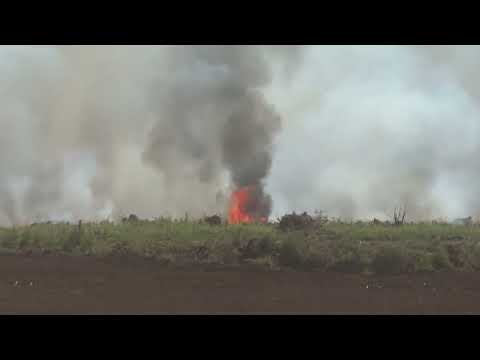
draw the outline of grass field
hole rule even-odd
[[[444,270],[475,271],[480,269],[480,225],[467,226],[443,224],[406,224],[397,226],[362,223],[349,224],[337,222],[330,222],[303,230],[285,232],[279,230],[276,224],[220,225],[214,226],[203,223],[158,219],[160,220],[117,223],[87,223],[80,225],[63,223],[53,224],[49,223],[10,228],[0,228],[0,247],[2,251],[60,253],[97,256],[130,255],[155,259],[167,265],[178,266],[203,265],[236,266],[244,264],[253,264],[270,269],[287,268],[303,270],[331,270],[344,272],[388,274],[415,272],[428,272]]]

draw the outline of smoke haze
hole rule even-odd
[[[271,62],[287,65],[295,61],[298,47],[220,46],[16,46],[0,48],[0,71],[3,100],[0,116],[2,126],[0,168],[0,222],[20,223],[49,218],[88,219],[134,212],[143,217],[166,215],[177,217],[189,213],[191,217],[218,211],[225,214],[229,193],[236,188],[247,185],[256,185],[261,191],[259,197],[268,198],[263,192],[263,181],[270,169],[272,161],[271,144],[281,125],[280,117],[262,95],[261,89],[272,81]]]
[[[476,156],[480,148],[479,108],[480,84],[476,70],[480,49],[476,46],[1,46],[0,52],[0,224],[6,225],[50,219],[96,219],[133,213],[143,217],[168,215],[175,216],[225,213],[230,192],[242,186],[257,185],[259,197],[276,216],[289,211],[324,210],[330,215],[351,218],[389,215],[395,206],[407,205],[409,218],[480,215],[480,191],[476,184],[480,169]]]
[[[269,90],[273,103],[279,104],[279,110],[285,119],[284,129],[276,146],[275,159],[268,188],[275,200],[275,210],[278,214],[288,209],[325,210],[328,214],[347,218],[391,215],[394,207],[406,205],[410,218],[416,219],[446,216],[478,215],[480,208],[477,182],[479,166],[476,159],[479,149],[479,82],[475,70],[480,54],[480,48],[475,46],[456,47],[452,46],[324,46],[309,48],[292,85],[284,92],[281,77]]]

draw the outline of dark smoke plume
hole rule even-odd
[[[176,179],[181,172],[185,176],[191,176],[207,183],[220,176],[222,171],[227,170],[235,189],[247,186],[258,188],[256,201],[260,204],[270,203],[270,199],[263,191],[263,181],[268,174],[272,163],[272,142],[281,125],[280,117],[261,95],[260,88],[270,83],[272,75],[270,67],[265,57],[268,47],[264,48],[255,46],[200,46],[198,47],[178,48],[170,54],[172,63],[181,65],[181,75],[177,74],[169,82],[169,92],[158,105],[161,119],[156,125],[150,137],[150,144],[145,154],[145,158],[168,176],[174,174]],[[295,49],[282,48],[275,51],[295,53]],[[270,212],[270,206],[262,205],[265,211]]]
[[[99,219],[110,215],[116,217],[133,212],[142,217],[165,216],[202,216],[206,213],[225,212],[230,192],[245,184],[259,186],[263,193],[263,184],[272,164],[272,142],[280,127],[280,118],[263,97],[263,91],[271,82],[274,70],[290,75],[298,62],[301,47],[287,46],[3,46],[0,50],[0,224],[14,224],[53,219]]]

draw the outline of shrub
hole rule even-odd
[[[279,253],[279,263],[281,266],[294,267],[301,267],[304,263],[304,257],[300,248],[299,244],[290,240],[286,240],[288,241],[283,242],[280,248]]]
[[[222,224],[222,220],[220,216],[216,215],[212,216],[208,216],[203,219],[204,222],[212,226],[217,226]]]
[[[291,231],[300,230],[304,229],[309,228],[313,225],[314,221],[312,217],[305,212],[301,215],[294,214],[296,213],[283,216],[280,220],[278,226],[281,231]]]
[[[412,272],[429,272],[434,271],[435,267],[434,266],[434,255],[424,250],[422,251],[416,250],[408,252],[407,253],[408,270]]]
[[[466,267],[468,264],[467,255],[464,247],[462,243],[448,243],[444,245],[449,261],[452,265],[455,268],[460,269]]]
[[[444,270],[453,268],[453,267],[449,259],[448,253],[447,252],[444,246],[442,246],[438,245],[435,249],[432,258],[432,265],[434,270]]]
[[[372,262],[371,267],[374,272],[378,274],[399,274],[408,270],[408,259],[405,253],[401,248],[392,246],[385,246],[380,249],[374,257]]]
[[[311,269],[325,269],[332,268],[336,260],[334,252],[332,250],[331,246],[324,242],[319,243],[315,242],[307,249],[304,261],[306,266]]]
[[[81,235],[80,231],[76,230],[73,230],[67,240],[63,243],[63,250],[66,252],[71,252],[79,247],[81,242]]]
[[[16,248],[18,245],[17,236],[18,236],[16,231],[12,229],[7,230],[5,229],[1,229],[0,232],[0,247],[11,250]]]
[[[480,243],[478,243],[473,245],[469,253],[470,254],[469,259],[470,257],[470,263],[473,269],[476,270],[480,270]]]
[[[268,237],[263,237],[259,239],[253,239],[249,241],[244,247],[240,247],[239,250],[241,255],[240,256],[242,260],[248,260],[255,259],[271,255],[274,251],[275,246],[273,241]]]

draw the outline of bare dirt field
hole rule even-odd
[[[173,270],[149,260],[116,258],[103,259],[54,255],[0,255],[0,314],[480,314],[480,273],[437,273],[433,274],[392,276],[385,277],[315,272],[268,271],[248,269],[232,270],[208,269]]]

